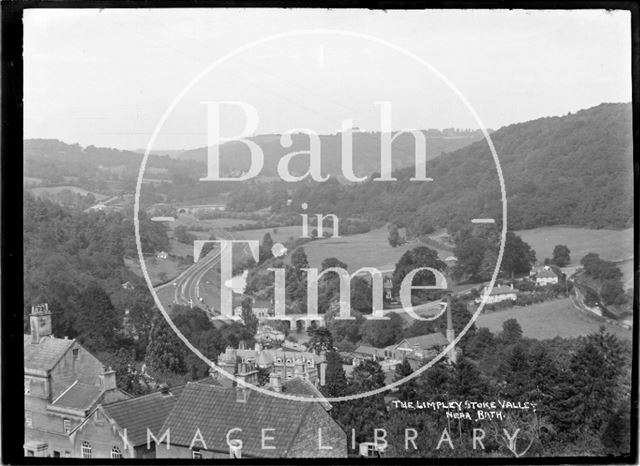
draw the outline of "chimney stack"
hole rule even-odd
[[[30,340],[32,344],[37,344],[40,340],[43,337],[52,335],[52,326],[51,313],[49,312],[47,303],[43,303],[32,306],[30,317],[30,332],[31,338]]]
[[[113,390],[117,388],[116,381],[116,372],[110,367],[100,375],[101,388],[105,391]]]
[[[281,383],[280,376],[274,372],[269,373],[269,386],[276,392],[280,392],[282,391],[282,387]]]
[[[327,362],[322,362],[320,365],[320,375],[319,380],[320,386],[325,386],[326,384],[326,374]]]

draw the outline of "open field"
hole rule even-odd
[[[178,261],[170,258],[165,259],[161,259],[154,257],[145,258],[145,264],[153,285],[156,285],[179,275],[186,267],[178,267]],[[138,259],[125,258],[125,264],[129,270],[142,277],[143,275]]]
[[[180,214],[176,220],[176,221],[171,224],[171,228],[181,225],[185,225],[188,229],[193,226],[210,228],[213,229],[224,229],[242,224],[248,225],[255,223],[254,221],[245,219],[222,218],[216,219],[199,220],[194,216],[190,214]]]
[[[393,270],[400,257],[407,251],[423,244],[414,241],[395,248],[391,247],[388,242],[388,229],[385,227],[362,234],[313,241],[304,246],[311,267],[319,267],[324,259],[331,257],[335,257],[347,264],[348,270],[352,272],[362,267],[376,267],[380,270]],[[438,249],[439,257],[443,259],[452,253]]]
[[[599,320],[594,316],[586,315],[574,308],[568,298],[522,307],[513,307],[505,310],[481,314],[476,322],[476,326],[489,328],[493,333],[499,333],[502,329],[503,322],[514,317],[521,326],[525,337],[540,339],[553,338],[557,336],[564,337],[574,337],[597,332],[602,324],[610,332],[621,338],[632,339],[632,332],[617,326],[609,324],[604,321]]]
[[[554,245],[563,244],[567,245],[571,252],[571,265],[579,265],[580,259],[590,252],[598,253],[602,259],[616,261],[628,259],[633,257],[633,229],[620,230],[594,229],[567,227],[557,227],[556,226],[516,231],[536,252],[537,260],[542,262],[546,256],[551,259]]]
[[[69,185],[67,186],[38,187],[27,189],[36,197],[40,197],[43,193],[52,194],[56,194],[64,190],[68,190],[82,195],[86,195],[92,193],[97,201],[100,201],[108,198],[109,196],[93,192],[93,193],[85,189],[75,186]]]
[[[253,230],[248,230],[233,232],[234,237],[238,239],[251,240],[257,240],[262,241],[264,234],[268,232],[271,236],[274,242],[286,242],[291,237],[296,239],[301,237],[302,233],[302,225],[296,225],[294,226],[284,226],[269,228],[265,228]],[[305,249],[307,249],[309,245],[305,245]],[[277,230],[277,233],[274,232],[274,228]]]

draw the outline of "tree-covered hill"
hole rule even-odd
[[[550,117],[512,125],[497,130],[491,136],[498,154],[505,181],[508,204],[508,225],[510,229],[523,229],[548,225],[564,224],[596,228],[624,228],[633,224],[632,122],[630,104],[602,104],[595,107],[560,117]],[[450,226],[454,231],[474,217],[501,218],[500,192],[497,171],[487,143],[483,140],[427,162],[427,175],[433,178],[433,182],[412,182],[413,167],[398,171],[394,182],[367,181],[355,187],[339,186],[335,184],[309,185],[297,195],[318,201],[310,204],[315,210],[347,215],[362,213],[374,221],[388,221],[412,227],[418,234],[427,228]],[[321,200],[326,197],[332,199],[329,206]],[[324,196],[316,196],[315,191],[323,191]]]

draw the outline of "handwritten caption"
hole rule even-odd
[[[512,410],[519,411],[527,411],[536,412],[537,408],[537,404],[533,402],[509,401],[505,400],[485,401],[480,402],[464,400],[465,401],[419,401],[421,400],[407,401],[395,400],[392,402],[395,409],[426,410],[440,412],[444,412],[447,418],[456,419],[461,419],[477,421],[486,420],[504,420],[506,411]]]

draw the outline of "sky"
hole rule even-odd
[[[630,12],[595,10],[565,11],[525,11],[463,10],[392,11],[299,9],[37,9],[24,11],[24,138],[54,138],[69,143],[131,149],[145,148],[156,131],[153,149],[187,149],[208,145],[213,125],[222,137],[278,133],[305,127],[319,134],[336,133],[346,120],[363,130],[383,130],[380,102],[390,102],[392,128],[497,128],[541,117],[562,115],[605,102],[627,102],[631,100]],[[219,125],[213,124],[208,112],[215,106],[206,102],[242,102],[221,105]],[[256,119],[251,121],[249,107],[255,109]]]

